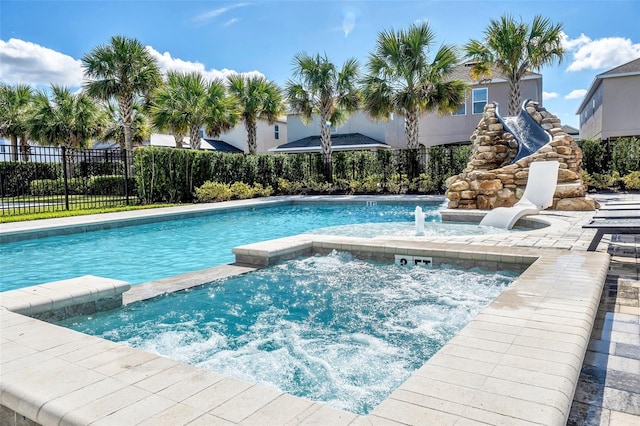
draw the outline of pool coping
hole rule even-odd
[[[449,259],[466,266],[513,264],[526,269],[517,279],[438,352],[367,416],[360,416],[264,387],[223,376],[11,312],[6,306],[0,308],[2,354],[0,380],[0,405],[42,424],[257,424],[440,424],[466,424],[476,422],[498,424],[566,424],[609,263],[609,255],[605,253],[538,248],[488,246],[452,241],[447,242],[386,238],[367,239],[304,234],[234,248],[239,264],[255,267],[302,255],[338,250],[347,251],[366,257],[388,260],[397,254]],[[0,305],[6,304],[0,292]]]

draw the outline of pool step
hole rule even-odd
[[[122,294],[130,288],[130,284],[123,281],[89,275],[3,292],[0,292],[0,307],[16,313],[47,321],[53,322],[80,315],[86,315],[101,311],[113,309],[122,305]]]

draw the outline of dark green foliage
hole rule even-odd
[[[55,195],[64,194],[64,183],[63,179],[43,179],[39,180],[34,180],[30,182],[29,192],[31,195],[38,196]]]
[[[116,196],[125,196],[124,179],[122,175],[113,175],[109,176],[94,176],[87,178],[80,177],[67,179],[67,190],[69,195],[93,195]],[[65,195],[64,178],[58,178],[56,179],[44,179],[34,180],[30,182],[29,194],[33,196]],[[129,177],[128,184],[128,194],[131,195],[135,194],[135,180]]]
[[[93,176],[116,175],[123,175],[124,173],[123,163],[119,162],[82,162],[74,165],[74,176],[79,176],[86,177]]]
[[[430,185],[434,188],[436,192],[443,193],[445,190],[445,182],[448,177],[461,173],[467,165],[472,153],[472,149],[470,145],[457,146],[455,145],[442,145],[429,148],[428,153],[427,173],[431,180]]]
[[[577,143],[581,149],[583,154],[583,161],[582,168],[590,174],[605,172],[604,165],[605,149],[600,140],[590,139],[586,139],[578,142]]]
[[[87,191],[89,195],[102,195],[125,196],[124,179],[122,175],[110,175],[108,176],[93,176],[88,179],[86,183],[87,187]],[[128,195],[134,195],[136,190],[135,185],[135,178],[128,178]]]
[[[2,192],[2,197],[9,197],[29,194],[31,182],[36,179],[56,179],[62,176],[62,168],[60,164],[50,163],[28,162],[0,162],[0,172]]]
[[[333,152],[333,183],[327,182],[323,174],[324,159],[321,154],[257,155],[248,155],[152,147],[147,147],[136,150],[134,166],[138,195],[143,203],[165,202],[176,203],[219,199],[217,194],[221,186],[211,186],[215,183],[231,186],[236,183],[241,183],[253,188],[257,185],[264,187],[266,192],[253,190],[255,194],[271,193],[271,187],[279,194],[312,193],[366,193],[443,192],[445,178],[463,171],[472,150],[468,146],[452,146],[434,150],[429,169],[425,168],[424,156],[419,150],[385,151],[372,152],[364,151]],[[205,182],[209,182],[199,197],[195,190],[202,187]],[[239,193],[250,193],[237,186]],[[239,194],[234,194],[232,198],[238,198]]]
[[[633,137],[629,137],[627,138],[620,138],[615,141],[614,144],[612,156],[612,169],[620,173],[620,175],[626,175],[635,171],[640,171],[640,139]]]

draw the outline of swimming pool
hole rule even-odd
[[[411,234],[415,204],[379,203],[361,203],[294,204],[220,212],[195,217],[57,236],[0,244],[0,291],[4,291],[88,274],[121,280],[137,284],[233,262],[234,258],[231,249],[236,246],[288,236],[329,227],[326,232],[331,234],[331,227],[369,223],[403,224],[409,235]],[[426,221],[433,223],[439,222],[438,205],[422,205],[427,215]],[[458,228],[461,233],[486,232],[475,225],[466,229]],[[447,225],[455,229],[457,225]]]
[[[82,332],[125,344],[226,375],[277,388],[285,392],[319,401],[360,414],[366,414],[383,400],[489,303],[516,277],[515,273],[460,269],[446,266],[432,269],[401,266],[358,260],[349,254],[335,252],[327,256],[316,256],[289,261],[248,274],[215,282],[209,285],[132,304],[113,311],[65,320],[59,324]]]

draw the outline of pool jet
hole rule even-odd
[[[425,216],[421,207],[417,206],[415,209],[415,225],[416,231],[415,235],[418,236],[424,236],[425,234],[424,228]]]

